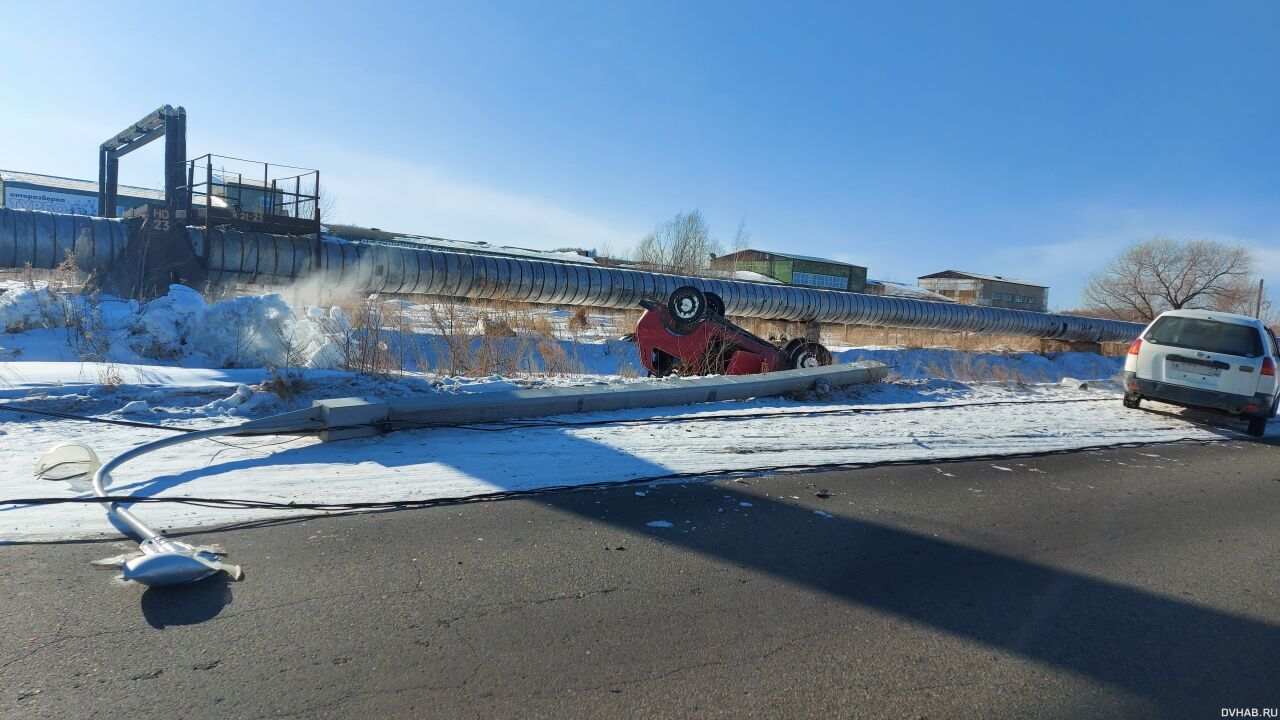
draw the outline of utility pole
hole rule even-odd
[[[1256,300],[1255,305],[1255,317],[1261,320],[1261,308],[1263,299],[1264,281],[1261,277],[1259,280]]]

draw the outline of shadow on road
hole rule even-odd
[[[166,587],[150,587],[141,596],[141,610],[150,627],[161,629],[168,627],[199,624],[215,617],[234,600],[226,573],[220,573],[194,584]]]
[[[539,502],[599,522],[604,521],[736,565],[941,630],[1139,694],[1171,714],[1184,714],[1190,707],[1215,715],[1225,706],[1274,704],[1276,659],[1280,657],[1280,627],[1119,584],[857,518],[824,515],[771,498],[752,496],[749,522],[733,522],[736,513],[726,510],[725,487],[701,484],[675,488],[681,502],[655,511],[625,489],[609,494],[611,511],[601,517],[600,493],[570,492],[539,497]],[[454,459],[458,469],[481,478],[484,468]],[[675,523],[670,530],[651,530],[645,523],[659,518]]]
[[[654,515],[638,515],[635,499],[618,492],[612,504],[621,514],[601,516],[597,493],[566,493],[539,499],[559,509],[657,537],[689,550],[1006,651],[1139,694],[1172,715],[1183,715],[1190,707],[1216,717],[1221,707],[1276,702],[1275,674],[1280,653],[1280,626],[1237,616],[1138,589],[860,519],[835,516],[828,519],[810,510],[751,495],[750,519],[733,518],[716,527],[726,501],[724,487],[702,485],[679,488],[680,502],[661,511],[676,527],[654,532],[643,525]],[[681,532],[680,527],[702,527],[696,532]]]
[[[1273,706],[1276,658],[1280,658],[1280,626],[1230,614],[1131,587],[853,517],[828,517],[770,498],[751,497],[750,522],[739,522],[724,511],[724,487],[697,484],[679,487],[680,504],[663,506],[660,515],[625,489],[610,493],[565,492],[538,496],[540,503],[631,532],[656,536],[673,545],[1011,653],[1141,695],[1169,714],[1183,714],[1192,707],[1214,716],[1222,706]],[[192,624],[214,618],[231,600],[231,591],[222,576],[193,586],[149,590],[142,596],[142,611],[153,628]],[[175,487],[206,475],[270,464],[350,462],[360,446],[287,449],[267,457],[232,461],[150,481],[149,492]],[[609,468],[611,477],[653,477],[670,472],[662,466],[567,432],[556,450],[577,463]],[[492,457],[447,452],[424,438],[420,451],[499,488],[519,489],[511,477],[495,477]],[[675,442],[680,428],[654,427],[654,443]],[[644,524],[661,518],[675,523],[674,528],[653,531]],[[684,532],[686,518],[703,530]],[[515,442],[503,452],[521,452]]]

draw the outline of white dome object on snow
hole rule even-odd
[[[102,464],[94,450],[86,444],[76,441],[68,441],[57,444],[44,453],[37,462],[34,471],[35,477],[42,480],[64,481],[93,475]]]

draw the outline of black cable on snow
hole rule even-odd
[[[680,480],[695,480],[809,472],[866,469],[888,467],[1002,460],[1042,457],[1117,449],[1188,443],[1207,444],[1231,441],[1189,437],[1155,441],[1130,441],[1070,448],[1016,453],[991,453],[937,458],[779,465],[750,468],[681,472],[612,481],[500,491],[474,495],[424,499],[324,503],[306,502],[286,502],[231,498],[178,497],[136,497],[130,496],[25,498],[0,500],[0,505],[45,505],[114,502],[123,503],[164,503],[228,509],[304,510],[320,512],[336,512],[368,510],[412,509],[509,499],[576,490],[598,490]]]
[[[728,420],[745,420],[796,417],[872,414],[934,410],[955,410],[968,408],[1015,405],[1035,405],[1104,402],[1115,402],[1117,398],[1081,398],[1020,401],[1012,400],[904,406],[900,407],[863,407],[771,412],[765,411],[749,413],[721,413],[693,416],[669,416],[629,419],[601,419],[581,421],[537,420],[500,420],[465,423],[452,422],[438,423],[393,420],[374,424],[388,432],[411,429],[437,429],[441,428],[475,430],[496,432],[516,429],[559,428],[630,425],[663,424]]]
[[[5,404],[0,404],[0,410],[21,413],[40,415],[63,419],[67,419],[147,429],[153,429],[180,432],[194,432],[196,429],[177,426],[169,426],[160,424],[72,414],[44,409],[28,408]]]
[[[1115,398],[1075,398],[1029,401],[1010,400],[949,404],[918,405],[902,407],[873,407],[743,413],[720,413],[696,416],[670,416],[628,419],[602,419],[582,421],[538,420],[500,420],[480,422],[454,422],[440,423],[405,421],[387,421],[372,425],[385,432],[400,430],[445,428],[490,431],[538,428],[563,428],[617,425],[666,424],[680,422],[704,422],[722,420],[744,420],[783,417],[872,414],[932,410],[945,410],[1008,405],[1114,402]],[[196,432],[195,428],[74,414],[45,409],[22,407],[0,403],[0,410],[47,416],[55,418],[185,433]]]
[[[234,498],[111,496],[107,497],[61,497],[0,499],[0,505],[41,505],[113,502],[124,503],[164,503],[229,509],[302,510],[322,512],[424,508],[437,506],[489,501],[576,490],[594,490],[671,481],[828,471],[1039,457],[1104,450],[1184,443],[1206,443],[1227,441],[1188,437],[1156,441],[1129,441],[1072,448],[1016,453],[995,453],[937,458],[873,461],[791,464],[738,469],[679,472],[620,480],[503,491],[463,496],[423,499],[324,503],[268,501]],[[1032,404],[1037,405],[1100,402],[1114,402],[1116,398],[1071,398],[1043,400],[1008,400],[892,407],[841,408],[774,412],[720,413],[697,416],[672,416],[630,419],[601,419],[581,421],[537,420],[506,420],[477,423],[423,423],[389,421],[372,425],[385,432],[400,430],[447,428],[493,432],[523,429],[590,427],[609,425],[631,425],[781,418],[787,417],[870,414]],[[194,429],[22,408],[0,403],[0,410],[32,413],[67,419],[193,433]],[[264,447],[280,443],[268,443],[257,447]]]

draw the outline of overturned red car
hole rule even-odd
[[[664,304],[647,300],[640,302],[645,311],[637,323],[635,336],[641,363],[651,376],[660,377],[673,374],[686,375],[742,375],[832,364],[832,356],[826,348],[815,342],[793,338],[782,348],[749,332],[726,319],[724,301],[714,293],[705,293],[693,286],[684,286],[675,290]]]

